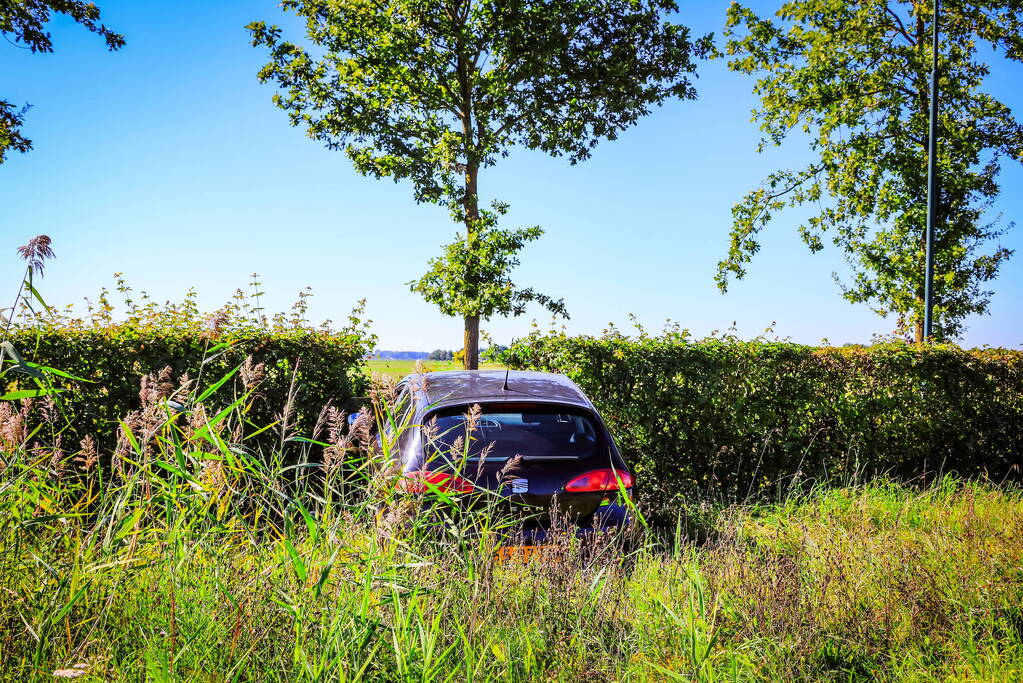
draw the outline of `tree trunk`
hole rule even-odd
[[[922,4],[914,2],[914,11],[916,15],[916,29],[914,37],[916,41],[916,47],[923,58],[927,43]],[[914,341],[919,344],[924,342],[924,285],[923,281],[916,293],[917,306],[919,313],[914,323]],[[930,95],[929,84],[925,81],[916,80],[917,97],[922,116],[926,122],[929,115]],[[930,138],[925,134],[922,145],[925,164],[929,156]],[[926,224],[921,228],[920,239],[920,247],[922,252],[926,254]],[[920,272],[924,273],[926,269],[926,256],[924,254]]]
[[[479,219],[478,196],[478,166],[475,162],[467,164],[465,175],[464,216],[464,223],[466,227],[466,240],[469,241],[477,228]],[[477,370],[479,365],[479,314],[476,315],[467,315],[464,319],[464,335],[463,339],[464,359],[464,370]]]
[[[459,41],[457,50],[458,58],[457,68],[462,99],[461,118],[465,159],[463,206],[463,219],[466,230],[466,241],[470,243],[479,223],[478,184],[479,160],[475,155],[473,149],[473,86],[469,71],[471,60],[465,53],[463,44]],[[478,370],[479,358],[479,309],[473,315],[465,315],[463,344],[464,354],[464,369],[469,370]],[[470,284],[475,273],[466,274]]]
[[[463,339],[464,347],[464,369],[469,370],[477,370],[479,365],[479,316],[467,316],[464,320],[464,335]]]

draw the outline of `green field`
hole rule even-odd
[[[375,374],[386,375],[396,378],[400,378],[416,371],[416,360],[383,359],[374,359],[366,361],[365,368],[366,373],[371,375]],[[427,371],[450,370],[457,370],[462,369],[461,363],[454,361],[440,361],[422,360],[422,367]],[[494,369],[504,369],[504,365],[493,363],[481,363],[479,368],[483,370]]]

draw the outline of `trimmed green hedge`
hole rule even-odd
[[[762,341],[742,341],[728,337],[693,341],[678,332],[629,338],[613,330],[598,338],[536,333],[514,344],[505,356],[511,366],[564,373],[574,380],[598,406],[624,453],[637,471],[640,496],[655,516],[672,517],[685,496],[711,492],[728,502],[766,493],[806,480],[844,481],[883,474],[901,479],[935,476],[939,472],[1020,478],[1023,453],[1023,352],[1000,349],[966,350],[953,345],[920,346],[900,343],[834,348]]]
[[[116,440],[118,422],[130,411],[140,409],[140,381],[143,375],[158,375],[166,366],[171,368],[169,380],[176,387],[186,372],[199,392],[208,388],[251,357],[250,363],[262,377],[245,414],[255,428],[269,425],[279,418],[294,388],[289,433],[309,436],[323,408],[329,403],[344,409],[353,397],[364,395],[368,384],[361,367],[370,342],[361,331],[334,332],[310,329],[247,331],[220,334],[207,332],[192,325],[175,328],[122,324],[103,327],[55,328],[16,331],[10,339],[28,360],[81,377],[89,382],[63,381],[70,390],[60,396],[75,437],[91,436],[103,449],[110,449]],[[207,410],[215,410],[231,402],[244,388],[240,372],[204,402]]]
[[[1023,479],[1023,352],[998,349],[966,350],[950,345],[923,347],[894,342],[867,347],[823,348],[784,343],[717,338],[694,341],[677,333],[629,338],[615,331],[598,338],[537,333],[513,345],[504,355],[510,366],[566,373],[593,398],[638,476],[640,497],[657,519],[668,521],[687,497],[711,495],[726,502],[773,492],[810,479],[841,482],[883,474],[905,480],[948,472],[969,476]],[[294,386],[290,434],[309,435],[327,403],[344,408],[367,390],[362,359],[374,340],[357,326],[338,332],[299,328],[210,333],[193,324],[180,327],[110,324],[92,327],[52,327],[14,332],[12,342],[28,359],[92,381],[65,383],[74,390],[61,395],[76,438],[91,435],[105,451],[114,445],[118,421],[140,406],[140,377],[171,367],[172,382],[201,376],[200,392],[250,358],[265,375],[245,413],[254,429],[277,421]],[[209,410],[229,403],[242,389],[241,372],[204,403]]]

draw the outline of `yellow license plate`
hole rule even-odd
[[[543,557],[552,549],[548,546],[524,545],[516,545],[512,546],[503,546],[498,548],[496,552],[496,559],[505,562],[517,561],[526,562]]]

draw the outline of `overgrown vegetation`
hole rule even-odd
[[[905,481],[949,472],[964,476],[984,475],[996,481],[1020,477],[1019,455],[1023,450],[1023,353],[1001,349],[965,350],[953,345],[920,346],[898,342],[840,348],[806,346],[762,339],[745,341],[726,335],[696,341],[680,331],[631,337],[613,329],[601,337],[568,337],[557,333],[532,335],[502,353],[510,366],[566,373],[583,388],[602,412],[626,456],[647,483],[641,489],[642,502],[659,524],[672,525],[676,509],[690,500],[708,498],[723,503],[778,495],[808,479],[842,484],[883,475]],[[307,323],[302,297],[291,314],[268,319],[260,310],[258,285],[212,315],[201,315],[191,295],[179,304],[157,305],[119,280],[118,316],[114,315],[113,295],[106,293],[82,316],[38,309],[9,335],[15,346],[41,365],[60,369],[74,377],[57,377],[67,429],[65,441],[91,437],[107,453],[115,446],[119,419],[132,419],[143,409],[138,377],[152,374],[158,383],[179,382],[187,386],[174,400],[181,402],[213,377],[260,383],[244,412],[247,426],[264,430],[245,445],[266,447],[280,441],[282,432],[310,435],[327,405],[352,411],[366,392],[372,372],[401,376],[415,371],[412,363],[364,361],[375,341],[358,307],[342,330]],[[228,387],[202,399],[207,409],[217,413],[240,397]],[[11,374],[3,379],[4,393],[35,387],[27,374]]]
[[[948,471],[964,476],[985,475],[997,481],[1020,477],[1020,456],[1023,451],[1023,352],[1000,349],[965,350],[954,345],[916,345],[899,342],[838,348],[818,347],[764,340],[744,341],[727,335],[694,341],[682,330],[670,328],[661,336],[628,336],[614,329],[599,337],[537,333],[515,344],[506,356],[510,365],[565,373],[584,389],[600,410],[623,451],[645,483],[640,492],[647,507],[665,521],[687,500],[700,497],[734,503],[762,493],[770,497],[810,479],[842,484],[884,474],[903,480],[926,480]]]
[[[376,343],[364,315],[363,302],[359,302],[339,330],[330,320],[314,325],[307,318],[309,291],[301,292],[291,311],[268,316],[261,307],[262,285],[255,274],[248,290],[238,290],[232,301],[211,313],[202,313],[193,290],[182,301],[160,304],[143,292],[134,291],[118,273],[115,293],[103,289],[94,301],[86,300],[86,311],[79,313],[74,308],[52,309],[31,295],[20,298],[6,339],[40,365],[61,369],[70,376],[56,377],[56,388],[63,390],[61,408],[68,427],[64,438],[92,438],[104,449],[113,448],[119,420],[131,418],[144,408],[145,397],[140,395],[139,378],[151,374],[158,385],[181,384],[175,399],[182,404],[200,383],[236,374],[243,387],[260,385],[246,405],[245,423],[267,429],[257,439],[264,443],[291,429],[309,434],[325,407],[352,408],[352,398],[365,396],[369,378],[363,372],[364,359]],[[4,377],[0,389],[13,392],[32,386],[32,378],[22,373]],[[216,412],[230,405],[239,395],[221,392],[204,398],[205,407]]]
[[[713,496],[677,509],[675,533],[653,533],[642,526],[584,540],[558,533],[534,560],[498,559],[499,546],[514,541],[514,519],[490,495],[417,490],[390,464],[399,435],[410,426],[387,383],[370,390],[370,402],[351,424],[336,406],[325,405],[308,431],[291,415],[305,387],[295,372],[285,393],[264,392],[270,376],[248,357],[219,376],[208,371],[227,347],[211,343],[198,362],[204,373],[192,381],[168,370],[141,377],[137,406],[98,434],[79,437],[67,406],[102,392],[103,377],[88,385],[63,370],[29,361],[4,340],[0,381],[32,387],[8,390],[0,400],[0,678],[4,680],[419,680],[608,681],[717,680],[1013,680],[1023,675],[1023,490],[945,477],[915,489],[884,480],[836,489],[792,484],[775,502],[724,506]],[[16,304],[47,310],[32,281],[51,252],[48,239],[37,238],[26,247],[27,273]],[[252,419],[259,401],[266,401],[279,418],[263,426]],[[658,490],[657,474],[639,469],[638,486]],[[470,409],[463,448],[476,429]],[[85,323],[60,334],[90,331]]]
[[[624,453],[647,483],[641,489],[643,503],[658,523],[671,525],[678,507],[695,498],[730,503],[756,496],[773,497],[808,479],[845,483],[882,475],[905,481],[950,472],[963,476],[984,475],[996,481],[1020,477],[1019,455],[1023,450],[1023,353],[1001,349],[965,350],[953,345],[920,346],[898,342],[841,348],[815,347],[761,339],[745,341],[726,335],[696,341],[679,330],[630,338],[614,329],[601,337],[569,337],[558,334],[534,334],[503,353],[509,366],[563,372],[579,384],[601,410]],[[141,411],[138,377],[153,374],[159,383],[180,382],[194,387],[235,372],[234,379],[259,380],[259,389],[245,407],[248,426],[269,427],[254,438],[262,447],[280,441],[282,430],[310,435],[326,406],[354,410],[374,371],[399,376],[415,371],[411,363],[363,361],[374,340],[358,307],[342,330],[306,322],[302,298],[292,315],[265,319],[254,294],[244,295],[211,316],[200,314],[192,296],[179,304],[158,306],[120,282],[123,318],[113,316],[112,295],[104,294],[85,316],[41,312],[10,334],[15,346],[42,365],[61,369],[83,381],[62,377],[55,384],[64,390],[62,406],[70,425],[66,439],[76,441],[89,436],[108,452],[115,444],[118,421]],[[239,395],[226,389],[203,399],[213,413],[228,407]],[[32,387],[31,377],[8,374],[1,388],[8,393]]]
[[[1023,676],[1023,495],[1017,490],[946,480],[921,492],[887,483],[794,496],[778,504],[706,512],[713,534],[699,547],[679,536],[665,544],[648,537],[627,561],[612,541],[586,551],[567,537],[533,563],[494,561],[503,521],[483,512],[443,531],[410,514],[420,503],[396,491],[396,475],[367,454],[367,421],[346,436],[343,415],[332,411],[324,422],[325,458],[288,468],[283,450],[253,456],[237,446],[236,428],[246,422],[244,401],[215,417],[194,402],[180,414],[153,392],[140,429],[123,429],[115,462],[107,468],[90,442],[66,451],[37,430],[30,436],[15,410],[4,413],[0,505],[0,668],[5,680],[52,680],[54,676],[92,680],[635,680],[1007,680]],[[392,416],[378,394],[376,418],[386,423]],[[288,439],[281,448],[303,450],[311,444]]]

